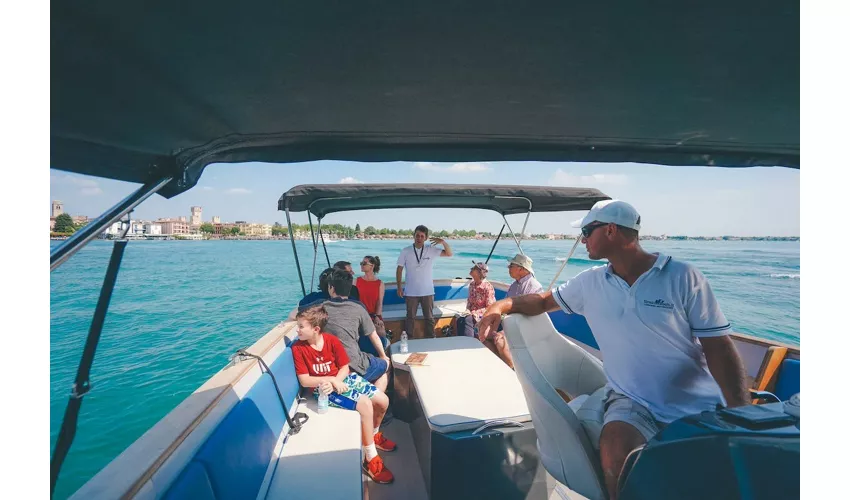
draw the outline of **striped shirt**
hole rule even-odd
[[[717,403],[724,403],[721,391],[708,369],[699,338],[725,335],[731,332],[730,324],[722,312],[704,275],[690,264],[659,254],[655,264],[631,286],[614,273],[610,265],[595,267],[580,273],[556,289],[552,297],[565,312],[584,315],[602,352],[604,368],[609,384],[618,392],[624,394],[648,408],[659,422],[669,422],[686,415],[715,409]]]

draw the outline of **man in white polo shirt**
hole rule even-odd
[[[404,248],[398,258],[396,277],[398,296],[405,298],[406,308],[405,330],[412,339],[417,308],[421,305],[423,314],[426,324],[426,336],[434,330],[435,322],[433,317],[434,291],[432,272],[434,261],[439,257],[449,257],[453,255],[451,248],[445,240],[434,237],[430,239],[432,245],[425,246],[429,231],[425,225],[418,225],[414,231],[414,244]],[[405,284],[402,290],[402,271],[405,271]],[[438,248],[433,245],[442,245],[443,249]]]
[[[729,335],[731,329],[702,273],[690,264],[662,254],[651,254],[642,249],[639,242],[640,216],[632,206],[622,201],[608,200],[596,203],[585,217],[572,225],[581,227],[583,242],[591,259],[608,259],[608,264],[583,271],[552,292],[504,299],[489,307],[478,328],[485,334],[498,324],[502,314],[517,313],[535,315],[560,308],[569,314],[584,314],[602,353],[606,378],[604,423],[599,444],[602,466],[610,498],[616,500],[618,476],[628,453],[644,443],[668,423],[687,415],[715,409],[717,405],[738,406],[749,404],[745,368]]]

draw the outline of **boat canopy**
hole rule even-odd
[[[407,184],[335,184],[317,185],[297,185],[282,195],[278,203],[278,209],[297,212],[308,211],[320,219],[329,213],[358,210],[412,208],[468,208],[492,210],[505,216],[518,213],[588,210],[597,202],[611,198],[595,188],[550,187],[493,185]]]
[[[173,178],[159,193],[169,198],[194,186],[208,164],[218,162],[298,162],[325,159],[378,162],[399,160],[449,162],[510,160],[632,162],[678,165],[799,167],[799,4],[798,0],[609,2],[557,0],[433,0],[417,2],[257,0],[245,4],[228,0],[51,2],[51,145],[51,168],[138,183]]]

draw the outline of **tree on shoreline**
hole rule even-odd
[[[54,232],[61,233],[73,233],[76,229],[76,228],[70,215],[66,213],[62,213],[56,217],[54,228]]]
[[[203,223],[199,228],[202,233],[205,233],[210,234],[214,233],[214,228],[213,224],[208,222],[209,223]]]

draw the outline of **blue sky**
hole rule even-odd
[[[644,234],[795,236],[800,235],[800,176],[798,170],[783,168],[736,168],[678,167],[624,163],[610,164],[535,162],[445,163],[364,163],[333,161],[318,161],[298,164],[241,163],[209,165],[195,188],[168,201],[157,195],[143,203],[134,213],[134,218],[154,219],[160,217],[189,216],[189,206],[202,205],[204,221],[218,214],[224,221],[285,222],[285,215],[275,209],[280,195],[293,185],[314,183],[436,183],[549,185],[594,187],[613,197],[632,203],[641,214]],[[329,215],[324,222],[396,228],[425,224],[434,229],[474,229],[498,232],[502,218],[493,212],[470,210],[415,210],[411,209],[353,212]],[[50,198],[63,200],[67,213],[95,217],[138,186],[133,184],[51,170]],[[532,214],[527,231],[577,233],[568,223],[580,217],[581,213]],[[508,218],[516,231],[520,229],[524,215]],[[293,222],[306,223],[306,215],[294,213]]]

